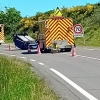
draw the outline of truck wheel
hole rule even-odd
[[[1,46],[1,42],[0,44]]]

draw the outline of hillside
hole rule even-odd
[[[90,8],[93,7],[92,10],[88,9],[91,11],[89,12],[86,11],[86,12],[82,14],[78,14],[78,17],[76,17],[77,22],[75,22],[75,24],[78,23],[82,25],[84,29],[84,35],[85,33],[84,38],[77,38],[75,39],[76,41],[77,46],[78,45],[93,46],[100,46],[100,36],[99,38],[100,34],[100,26],[99,28],[100,24],[100,4],[98,3],[99,4],[92,5]],[[84,45],[84,41],[85,39],[85,43]]]
[[[84,32],[84,38],[75,38],[76,44],[76,45],[95,46],[100,46],[100,37],[99,39],[100,33],[100,19],[99,21],[100,17],[100,3],[96,3],[98,4],[88,4],[84,6],[79,6],[73,7],[69,9],[65,7],[62,7],[61,11],[64,17],[68,18],[72,18],[74,22],[74,26],[76,24],[81,24],[83,26]],[[37,16],[31,17],[37,20],[43,20],[48,18],[52,16],[54,12],[54,10],[49,10],[51,11],[48,11],[44,13],[39,12],[35,15]],[[26,21],[30,20],[32,18],[27,18]],[[24,22],[25,22],[25,18],[23,18]],[[23,24],[26,25],[25,23]]]
[[[100,33],[100,19],[99,21],[100,17],[100,3],[96,3],[98,4],[87,4],[84,6],[78,6],[70,8],[64,7],[62,7],[61,11],[64,17],[68,18],[72,18],[75,26],[75,24],[81,24],[83,26],[84,30],[84,39],[82,38],[75,38],[76,44],[77,45],[94,46],[100,46],[100,37],[99,39]],[[33,34],[32,29],[34,24],[35,25],[38,22],[36,21],[43,20],[47,19],[51,17],[52,17],[52,16],[54,12],[54,10],[51,10],[44,13],[40,12],[37,12],[35,16],[29,17],[25,17],[23,18],[19,15],[21,15],[19,11],[18,11],[14,8],[6,8],[6,12],[0,11],[0,23],[3,23],[5,26],[5,33],[6,39],[7,41],[12,39],[12,34],[16,32],[17,33],[25,31],[28,33],[34,38],[36,37],[36,34]],[[84,41],[85,39],[85,43],[84,45]],[[9,18],[10,16],[10,20]]]

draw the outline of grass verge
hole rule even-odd
[[[58,95],[55,94],[53,90],[51,90],[45,82],[44,79],[42,79],[33,72],[31,72],[30,66],[32,66],[31,64],[27,63],[24,61],[22,61],[16,58],[11,58],[1,55],[0,56],[0,100],[59,100],[59,99]]]

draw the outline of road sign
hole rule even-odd
[[[60,11],[59,7],[57,7],[55,13],[54,11],[54,16],[59,17],[63,16],[62,15],[61,11]]]
[[[77,37],[83,37],[83,28],[81,24],[77,24],[75,25],[74,26],[74,36]]]

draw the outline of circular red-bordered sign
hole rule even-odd
[[[83,32],[83,28],[82,25],[78,24],[77,24],[75,25],[74,26],[74,33],[79,34],[81,34]]]

